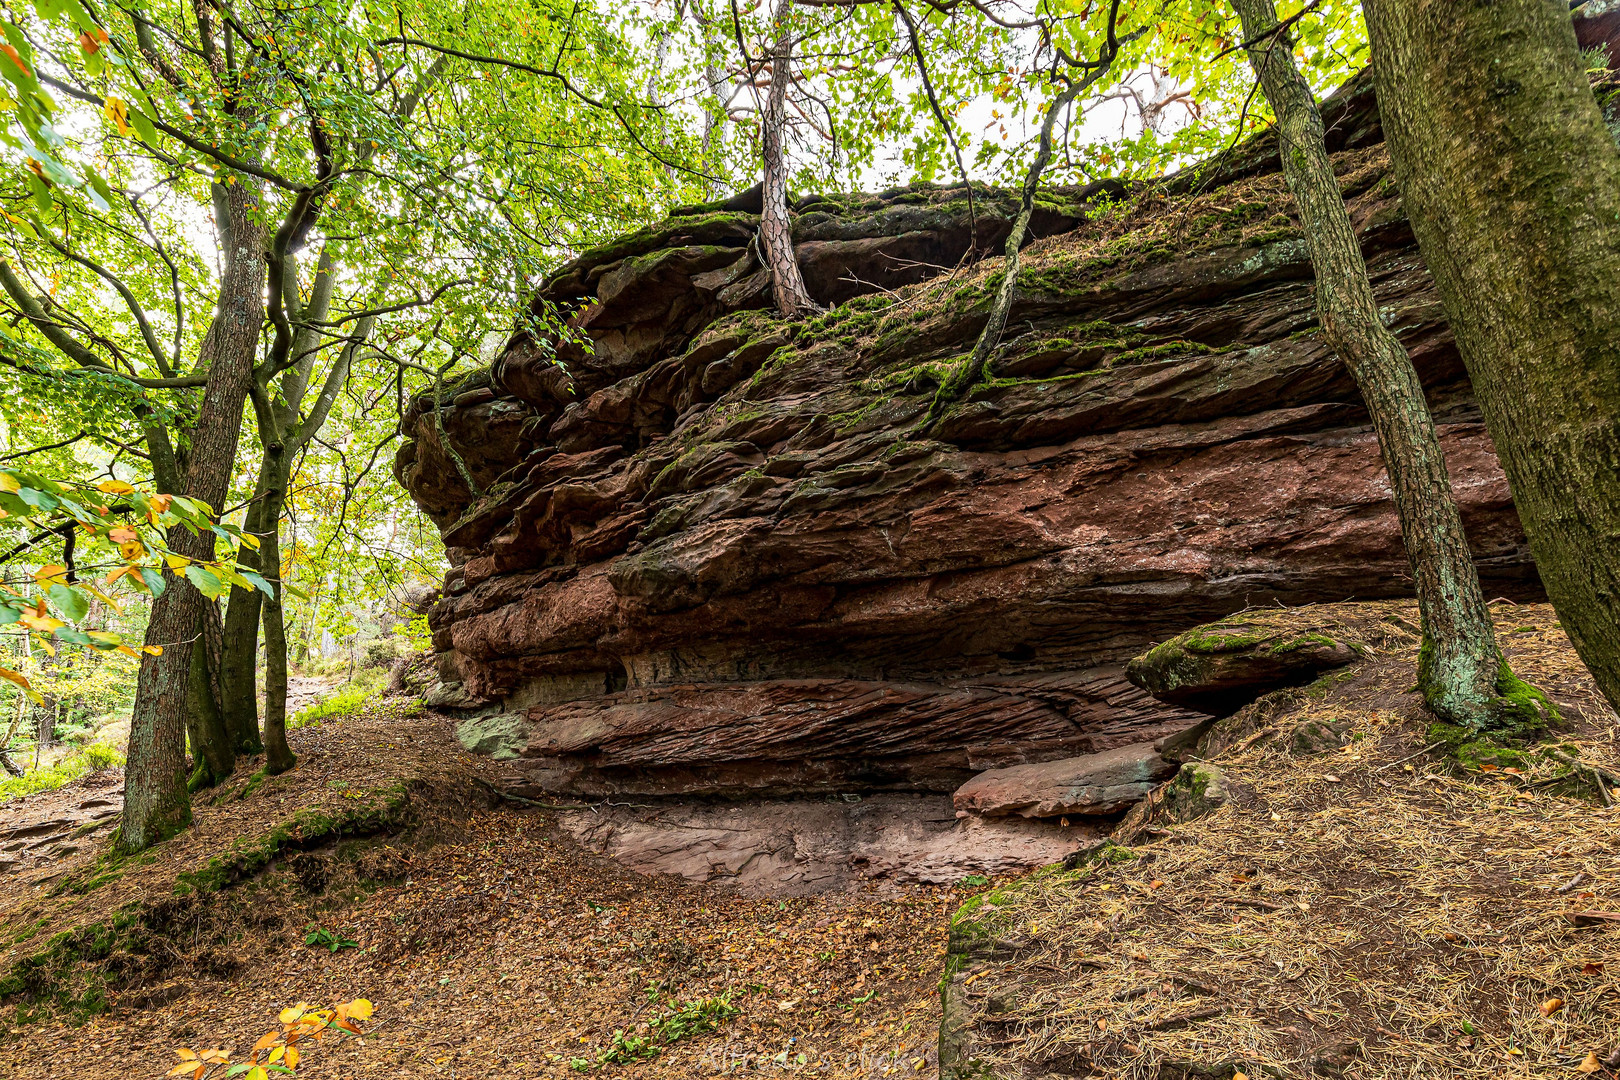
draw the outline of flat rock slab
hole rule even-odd
[[[673,804],[642,808],[610,805],[560,815],[560,825],[582,845],[645,874],[672,874],[696,882],[729,883],[748,896],[802,896],[849,891],[869,882],[952,884],[972,875],[996,875],[1059,861],[1078,846],[1094,843],[1107,830],[1087,824],[1064,828],[1050,823],[1004,819],[958,818],[947,795],[883,794],[850,802],[841,797],[714,804]]]
[[[1174,773],[1177,765],[1165,760],[1151,743],[1139,743],[1095,754],[985,771],[957,789],[952,799],[956,809],[988,817],[1050,818],[1065,815],[1105,815],[1119,812],[1146,798],[1160,782]]]

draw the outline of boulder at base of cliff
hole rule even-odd
[[[1129,680],[1161,701],[1215,715],[1226,715],[1272,690],[1311,683],[1325,673],[1357,662],[1367,651],[1352,629],[1339,626],[1316,607],[1246,611],[1218,622],[1188,630],[1134,658],[1126,668]]]

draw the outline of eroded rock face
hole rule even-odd
[[[1411,584],[1375,439],[1352,381],[1316,332],[1309,264],[1272,149],[1245,146],[1194,195],[1174,183],[1107,210],[1100,191],[1068,191],[1041,219],[1048,236],[1029,247],[1008,332],[986,381],[927,431],[919,426],[940,379],[973,344],[998,280],[999,258],[974,263],[962,193],[923,188],[801,205],[795,239],[808,281],[831,311],[794,325],[763,311],[767,284],[747,246],[755,225],[746,204],[677,216],[563,267],[535,301],[567,311],[594,351],[518,335],[479,385],[459,385],[442,426],[486,493],[476,502],[444,458],[430,401],[413,404],[416,436],[395,462],[402,481],[441,524],[454,566],[430,621],[459,703],[486,701],[524,721],[497,741],[536,789],[593,794],[952,790],[978,771],[1150,742],[1201,718],[1127,683],[1120,664],[1158,640],[1248,606],[1407,595]],[[1362,238],[1379,304],[1424,377],[1469,535],[1490,595],[1534,596],[1539,587],[1510,499],[1431,284],[1398,207],[1368,93],[1350,93],[1329,109],[1341,182]],[[991,250],[1011,200],[978,198],[980,246]]]

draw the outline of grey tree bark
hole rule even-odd
[[[1509,483],[1541,576],[1567,634],[1608,701],[1620,709],[1620,157],[1580,64],[1568,4],[1557,0],[1365,0],[1374,75],[1384,128],[1408,215],[1435,283]]]
[[[786,119],[786,93],[791,79],[792,39],[787,23],[791,0],[778,0],[772,19],[774,40],[767,58],[770,68],[770,81],[761,112],[761,136],[763,156],[763,201],[760,230],[763,261],[772,273],[773,295],[778,310],[784,317],[799,318],[820,309],[809,294],[798,265],[792,242],[792,224],[787,201],[787,176],[784,151]]]
[[[1316,307],[1323,334],[1348,369],[1362,395],[1378,437],[1417,594],[1423,631],[1418,683],[1429,706],[1440,718],[1475,729],[1541,724],[1541,717],[1533,708],[1527,715],[1500,692],[1515,689],[1500,651],[1451,488],[1445,462],[1420,381],[1407,351],[1381,321],[1360,247],[1324,142],[1324,127],[1310,87],[1295,65],[1291,39],[1278,26],[1273,0],[1235,0],[1251,64],[1276,117],[1276,133],[1284,174],[1297,205],[1316,277]]]

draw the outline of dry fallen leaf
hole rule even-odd
[[[1602,1065],[1595,1052],[1590,1052],[1586,1057],[1576,1068],[1578,1072],[1589,1075],[1600,1071]]]
[[[1564,1007],[1565,1003],[1562,998],[1553,997],[1543,1002],[1540,1007],[1541,1014],[1545,1017],[1549,1017]]]
[[[1582,969],[1582,974],[1590,976],[1595,976],[1602,975],[1606,969],[1602,962],[1589,962],[1584,965]]]

